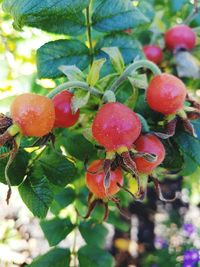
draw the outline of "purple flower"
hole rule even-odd
[[[192,258],[192,254],[190,250],[186,251],[185,251],[183,256],[184,262],[191,262]]]
[[[194,267],[192,264],[185,262],[184,262],[182,267]]]
[[[156,236],[154,241],[155,247],[161,249],[167,247],[167,245],[168,245],[166,240],[161,237]]]
[[[198,250],[196,249],[190,249],[192,250],[187,250],[184,252],[183,259],[184,260],[183,263],[183,267],[190,267],[190,266],[192,267],[194,263],[198,262],[200,259],[200,254]]]
[[[192,252],[191,255],[193,262],[198,262],[200,259],[200,254],[198,250],[195,249],[190,251]]]
[[[187,236],[192,236],[190,235],[196,232],[196,228],[193,224],[189,223],[183,225],[183,229],[185,233]]]

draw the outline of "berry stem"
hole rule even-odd
[[[109,90],[115,92],[121,83],[126,80],[129,75],[137,70],[141,68],[145,68],[150,69],[153,73],[155,75],[161,74],[161,70],[159,69],[157,65],[150,61],[146,60],[138,60],[127,67],[124,72],[113,84]]]
[[[87,8],[86,9],[87,28],[87,32],[89,45],[90,52],[91,62],[90,61],[91,65],[92,65],[94,57],[93,49],[92,40],[91,24],[90,19],[90,2],[89,0],[89,4]]]
[[[9,136],[13,137],[19,133],[20,133],[20,129],[18,125],[16,124],[12,124],[7,130],[7,132],[11,135]]]
[[[85,82],[77,81],[70,81],[65,83],[64,83],[60,85],[50,92],[47,96],[47,97],[52,98],[59,93],[65,90],[72,88],[78,88],[89,92],[93,95],[99,97],[101,97],[103,94],[96,89],[97,88],[91,87]]]

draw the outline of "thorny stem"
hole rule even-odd
[[[92,65],[94,57],[93,49],[92,40],[91,26],[90,19],[90,1],[89,4],[87,8],[86,9],[87,26],[88,39],[90,52],[91,59],[91,63],[90,61],[91,65]]]
[[[65,90],[72,88],[79,88],[89,92],[93,95],[100,97],[104,95],[96,89],[97,88],[91,87],[85,82],[77,81],[70,81],[65,83],[64,83],[60,85],[50,92],[47,96],[47,97],[52,98],[59,93]]]
[[[146,60],[138,60],[127,67],[124,72],[113,84],[109,90],[115,92],[121,83],[125,81],[130,74],[141,68],[145,68],[150,69],[153,73],[155,75],[161,74],[161,70],[159,69],[157,65],[150,61]]]

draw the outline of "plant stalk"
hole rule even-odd
[[[50,92],[47,96],[47,97],[52,98],[59,93],[65,90],[72,88],[79,88],[89,92],[93,95],[98,97],[102,97],[103,94],[95,88],[94,87],[90,87],[86,82],[76,81],[70,81],[65,83],[64,83],[60,85]]]
[[[137,70],[141,68],[145,68],[150,69],[153,73],[155,75],[161,74],[161,70],[159,69],[157,65],[150,61],[146,60],[138,60],[127,67],[123,74],[115,81],[109,90],[115,92],[122,82],[124,82],[131,73],[136,71]]]
[[[94,54],[92,40],[91,24],[90,19],[90,2],[88,6],[86,9],[87,26],[87,30],[88,38],[90,53],[91,60],[90,63],[92,65],[94,58]]]

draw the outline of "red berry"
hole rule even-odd
[[[195,47],[196,39],[196,35],[192,29],[186,25],[176,25],[168,30],[165,34],[165,43],[167,48],[172,51],[176,49],[185,48],[183,49],[189,50],[193,49],[194,45]]]
[[[156,64],[158,64],[162,62],[163,56],[162,49],[159,47],[155,45],[147,45],[143,47],[143,51],[147,59],[155,63]]]
[[[179,110],[183,108],[184,103],[186,95],[186,88],[183,82],[179,79],[171,74],[170,74],[165,73],[154,76],[154,77],[151,81],[147,89],[146,97],[148,105],[154,110],[161,113],[165,115],[176,114]]]
[[[52,129],[54,124],[55,118],[55,113],[54,106],[52,100],[46,97],[30,93],[24,93],[24,94],[17,96],[13,102],[11,106],[11,116],[14,122],[20,127],[21,131],[24,136],[31,136],[40,137],[45,135],[49,133]]]
[[[140,136],[135,143],[135,147],[138,152],[144,152],[153,154],[157,156],[157,160],[153,162],[150,162],[145,159],[141,157],[136,157],[134,160],[136,164],[138,172],[141,173],[151,173],[157,166],[161,164],[165,157],[165,149],[163,145],[159,139],[155,136],[150,134],[145,134],[147,135]]]
[[[74,95],[68,91],[62,91],[53,98],[53,102],[55,107],[55,117],[56,115],[54,127],[67,128],[73,126],[78,120],[80,112],[79,110],[74,114],[72,113],[71,106],[72,98]]]
[[[107,151],[116,151],[118,148],[123,147],[131,148],[131,147],[134,142],[138,137],[141,131],[141,123],[137,115],[130,109],[124,105],[120,103],[108,103],[103,105],[99,111],[94,119],[92,127],[92,132],[95,139],[98,143],[105,147]]]
[[[103,160],[97,160],[92,162],[88,169],[88,171],[86,174],[86,183],[89,190],[97,197],[102,199],[107,197],[106,194],[104,186],[104,180],[105,174],[103,170]],[[123,186],[123,179],[122,172],[120,168],[118,168],[114,171],[110,171],[110,183],[107,194],[111,196],[116,194],[120,189],[117,184],[118,183]],[[88,172],[96,172],[93,174]]]

